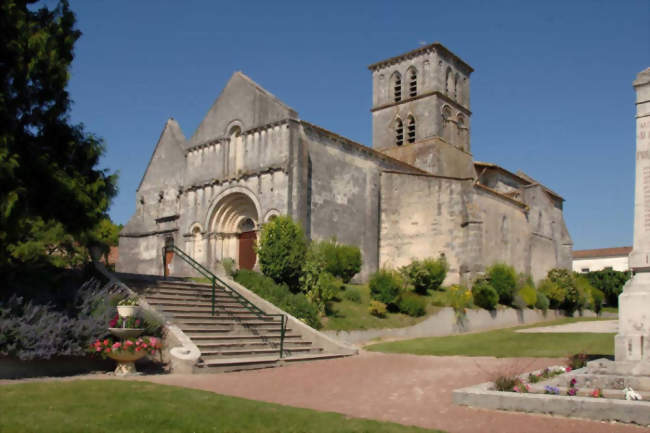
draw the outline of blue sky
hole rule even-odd
[[[107,151],[101,165],[119,173],[119,192],[109,212],[116,223],[126,223],[135,209],[135,192],[167,117],[176,118],[189,138],[233,72],[239,69],[297,111],[301,118],[367,145],[371,145],[371,77],[367,65],[438,40],[476,69],[471,78],[472,148],[475,160],[493,162],[513,171],[521,169],[565,197],[565,217],[576,249],[632,245],[635,129],[633,80],[638,72],[650,65],[649,0],[591,1],[303,1],[124,1],[70,0],[83,34],[76,48],[69,89],[74,103],[71,113],[72,121],[85,123],[87,129],[105,139]]]

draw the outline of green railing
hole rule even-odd
[[[218,277],[182,250],[174,245],[168,245],[162,248],[163,264],[163,274],[166,279],[167,275],[167,252],[172,252],[211,282],[211,314],[215,317],[216,305],[216,298],[215,294],[218,281],[225,291],[223,292],[229,295],[237,302],[259,318],[269,318],[272,320],[278,316],[280,319],[280,345],[279,354],[282,359],[284,352],[284,342],[286,330],[287,318],[285,314],[272,314],[266,313],[242,295],[234,288]]]

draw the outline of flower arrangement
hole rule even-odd
[[[530,386],[526,383],[519,381],[519,383],[513,387],[513,391],[519,393],[529,393],[530,391]]]
[[[119,316],[117,313],[109,323],[109,328],[140,328],[142,324],[142,321],[134,316],[124,317]]]
[[[544,394],[546,394],[559,395],[560,391],[559,392],[559,388],[547,385],[544,390]]]
[[[137,306],[139,305],[138,298],[134,296],[132,296],[123,299],[119,301],[117,305],[120,306]]]
[[[604,396],[601,389],[599,388],[595,388],[590,394],[591,397],[598,398],[603,398]]]
[[[565,372],[565,367],[561,367],[552,369],[546,368],[541,372],[536,374],[530,373],[528,376],[528,381],[531,383],[536,383],[541,381],[547,379],[554,377]]]
[[[566,392],[567,395],[570,396],[576,396],[578,391],[578,390],[575,385],[576,385],[577,381],[575,378],[572,378],[569,383],[569,386]]]
[[[153,355],[162,349],[162,344],[160,340],[154,337],[142,337],[135,339],[128,339],[121,341],[116,341],[111,338],[107,338],[103,340],[98,339],[90,347],[89,351],[106,359],[107,354],[113,352],[118,352],[123,351],[133,353],[145,352],[150,355]]]

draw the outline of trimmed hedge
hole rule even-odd
[[[394,271],[386,269],[381,269],[373,274],[370,279],[369,282],[370,293],[372,298],[388,306],[395,306],[402,290],[402,281],[400,275]]]
[[[513,267],[503,263],[497,263],[487,268],[486,273],[490,281],[491,286],[495,289],[499,296],[499,303],[506,305],[512,305],[514,299],[517,283],[517,274]]]
[[[426,311],[426,301],[420,296],[414,293],[409,293],[407,292],[402,295],[399,300],[398,305],[399,311],[410,316],[415,317],[419,317],[425,315]]]
[[[340,278],[344,283],[348,283],[361,269],[362,261],[361,250],[357,246],[336,243],[335,239],[318,242],[318,247],[324,260],[324,270],[336,277]]]
[[[310,326],[316,329],[321,327],[318,308],[308,300],[306,296],[302,293],[292,294],[286,285],[278,285],[270,278],[253,271],[243,269],[238,271],[235,277],[236,281],[263,298],[295,317],[304,321]]]
[[[479,278],[474,284],[472,288],[472,295],[474,304],[487,310],[494,310],[498,303],[499,298],[498,294],[487,279],[483,278]]]
[[[444,255],[437,259],[430,258],[422,260],[414,260],[408,265],[401,268],[400,271],[407,279],[417,293],[426,295],[428,290],[438,290],[445,279],[448,269],[448,265]]]

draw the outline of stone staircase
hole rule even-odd
[[[219,286],[215,289],[215,316],[211,312],[212,285],[180,280],[165,280],[158,278],[128,280],[123,278],[126,284],[145,298],[146,302],[183,331],[200,350],[201,356],[194,368],[194,372],[222,372],[271,367],[293,362],[337,357],[348,355],[328,352],[307,339],[294,329],[290,320],[285,329],[282,358],[280,354],[280,345],[282,325],[282,317],[259,314],[246,307],[229,289]]]

